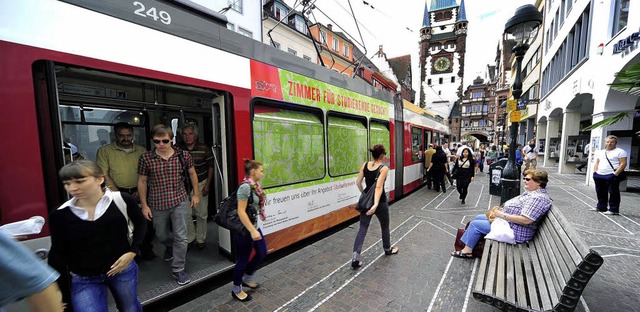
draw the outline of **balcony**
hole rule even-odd
[[[463,117],[484,117],[488,116],[488,112],[462,112],[461,115]]]
[[[481,97],[479,98],[463,99],[462,102],[463,104],[472,103],[486,102],[488,103],[490,99],[489,97]]]

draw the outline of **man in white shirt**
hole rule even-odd
[[[614,135],[606,136],[605,143],[605,149],[597,151],[595,155],[594,172],[593,177],[598,201],[596,207],[590,210],[601,212],[608,215],[619,215],[620,195],[619,187],[620,181],[618,177],[626,168],[627,160],[627,153],[622,149],[617,147],[618,138]]]
[[[457,150],[456,156],[459,158],[462,154],[462,151],[466,148],[470,150],[472,156],[474,154],[473,149],[471,147],[467,145],[467,141],[462,141],[462,145],[459,146]]]
[[[528,145],[524,147],[523,152],[524,153],[525,171],[529,169],[535,170],[537,166],[537,158],[539,150],[539,149],[535,144],[535,140],[531,138]]]

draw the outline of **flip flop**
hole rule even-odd
[[[470,259],[474,257],[473,256],[471,253],[464,253],[460,250],[461,251],[455,251],[451,253],[451,256],[458,258]]]

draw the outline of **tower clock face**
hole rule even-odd
[[[447,57],[440,57],[438,58],[437,58],[434,64],[437,71],[444,71],[450,68],[451,62]]]

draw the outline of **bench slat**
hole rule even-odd
[[[552,278],[549,278],[551,274],[547,265],[548,261],[545,256],[540,241],[537,241],[529,243],[534,247],[532,253],[530,247],[530,253],[532,257],[532,261],[534,262],[534,269],[536,276],[536,281],[538,293],[547,292],[546,299],[547,297],[548,302],[543,299],[546,295],[541,295],[543,309],[547,310],[554,306],[558,303],[558,295],[561,291]]]
[[[497,260],[496,283],[496,289],[495,293],[497,298],[505,299],[506,297],[505,291],[506,283],[505,270],[506,262],[508,259],[506,253],[506,248],[505,243],[498,243],[498,256]]]
[[[543,301],[546,300],[547,306],[551,306],[546,287],[540,291],[537,289],[535,279],[535,272],[540,272],[539,263],[536,270],[534,263],[531,258],[529,250],[534,248],[530,243],[528,248],[524,248],[525,244],[518,244],[516,253],[521,258],[522,264],[524,268],[524,275],[526,278],[526,287],[529,300],[529,304],[532,309],[536,310],[540,310],[540,300],[543,296]]]
[[[564,230],[567,234],[567,236],[572,238],[571,240],[573,244],[582,256],[583,256],[589,253],[590,249],[585,242],[581,239],[577,232],[561,212],[556,209],[551,209],[550,212],[555,218],[558,222],[558,226]]]
[[[549,227],[551,229],[556,233],[558,240],[562,241],[564,247],[568,251],[573,263],[576,268],[586,253],[583,254],[574,243],[571,237],[567,232],[563,226],[561,226],[556,214],[551,214],[548,218],[553,226]]]
[[[539,234],[542,236],[539,239],[543,244],[547,256],[548,256],[550,268],[555,272],[555,276],[558,281],[558,285],[564,285],[570,278],[571,272],[566,263],[564,257],[562,250],[559,247],[562,243],[555,240],[554,239],[550,232],[551,226],[548,226],[552,223],[547,223],[545,227],[542,228]],[[574,268],[570,270],[574,270]]]
[[[493,241],[489,240],[485,241],[484,249],[479,266],[477,272],[478,272],[476,284],[474,294],[473,294],[475,299],[484,302],[487,300],[486,295],[484,290],[485,288],[486,274],[488,270],[489,263],[490,261],[489,256]]]
[[[515,246],[510,246],[508,254],[510,256],[507,267],[508,267],[508,274],[512,272],[511,280],[508,286],[512,295],[516,297],[516,300],[507,298],[511,302],[516,302],[520,306],[528,306],[528,303],[525,284],[530,277],[523,274],[522,265],[522,250],[523,252],[522,244],[519,244]]]

